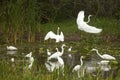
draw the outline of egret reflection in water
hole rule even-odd
[[[52,71],[56,70],[62,69],[63,76],[64,74],[64,62],[62,58],[61,57],[57,57],[57,61],[51,61],[47,60],[45,63],[45,65],[47,69],[49,72],[54,72]]]
[[[7,51],[7,54],[12,55],[16,54],[18,52],[16,51]]]

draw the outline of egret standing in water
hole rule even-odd
[[[33,65],[34,59],[32,56],[32,52],[31,52],[24,57],[27,57],[29,58],[29,63],[31,64],[28,65],[28,69],[31,69],[32,65]]]
[[[70,46],[70,48],[68,50],[70,53],[72,49],[72,46]]]
[[[101,29],[99,29],[93,26],[91,26],[87,24],[90,20],[90,16],[87,18],[89,18],[87,23],[86,21],[85,23],[84,18],[84,11],[80,11],[78,14],[77,18],[77,22],[78,28],[79,29],[88,33],[99,33],[103,30]]]
[[[67,45],[63,44],[61,47],[62,51],[61,52],[59,51],[56,52],[49,57],[48,58],[49,61],[51,58],[56,58],[62,56],[64,52],[64,47]]]
[[[111,60],[115,60],[116,58],[108,54],[105,54],[101,55],[98,51],[98,50],[93,48],[91,51],[96,51],[96,52],[102,59]]]
[[[7,46],[7,50],[17,50],[17,48],[13,46]]]
[[[78,74],[78,78],[80,78],[80,76],[79,72],[83,64],[82,58],[84,57],[82,56],[81,55],[80,60],[81,64],[80,65],[76,65],[73,69],[72,72],[76,72],[77,70]],[[82,72],[83,74],[85,73],[83,72]]]
[[[82,60],[83,56],[81,56],[80,60],[81,64],[80,65],[76,65],[73,69],[72,72],[77,71],[79,71],[82,65],[83,65],[83,61]]]
[[[61,67],[63,76],[64,74],[64,62],[62,58],[61,57],[57,57],[57,61],[56,62],[48,61],[45,63],[45,65],[48,71],[51,72],[53,72],[56,68],[58,70],[58,74],[59,74],[59,70]]]
[[[64,36],[62,30],[60,34],[59,33],[59,28],[58,26],[57,34],[53,33],[55,32],[50,31],[47,33],[44,39],[45,40],[51,39],[55,39],[57,44],[59,42],[61,41],[62,43],[64,40]]]
[[[11,58],[11,62],[14,62],[14,58]]]

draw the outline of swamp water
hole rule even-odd
[[[117,58],[116,59],[115,61],[109,61],[111,62],[104,61],[94,52],[90,51],[92,48],[88,46],[82,49],[81,47],[76,45],[77,44],[66,44],[65,50],[61,58],[63,60],[64,64],[64,69],[62,65],[62,68],[61,66],[57,59],[53,59],[49,61],[47,61],[47,57],[48,57],[46,49],[49,49],[51,53],[55,53],[56,51],[55,47],[56,48],[57,46],[60,52],[61,50],[61,46],[62,44],[53,45],[45,44],[27,44],[23,46],[17,46],[18,50],[16,51],[7,51],[6,46],[0,46],[0,71],[1,71],[0,75],[0,79],[5,80],[13,80],[17,79],[22,80],[26,79],[37,80],[62,80],[60,79],[67,80],[74,80],[78,79],[89,80],[119,80],[120,78],[120,64],[119,66],[120,60],[120,51],[119,47],[107,47],[106,49],[100,49],[99,52],[103,54],[107,52],[105,51],[112,53],[109,55],[112,55]],[[29,59],[24,56],[29,53],[32,52],[32,56],[34,57],[34,62],[31,69],[27,69],[28,65],[29,65],[28,60]],[[80,56],[84,56],[83,60],[83,64],[80,70],[79,74],[76,72],[72,72],[73,67],[78,64],[80,65]],[[69,53],[68,48],[71,46],[73,46],[71,53],[70,51]],[[103,48],[103,47],[105,48],[105,46],[101,47]],[[47,46],[48,45],[50,46]],[[116,55],[113,55],[114,54]]]

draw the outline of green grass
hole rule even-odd
[[[92,34],[86,33],[82,31],[78,30],[75,19],[66,20],[52,23],[48,23],[39,25],[39,26],[41,29],[42,34],[42,39],[43,39],[47,32],[51,30],[52,31],[56,33],[57,33],[57,27],[60,27],[60,30],[63,31],[63,32],[65,36],[65,42],[63,42],[67,45],[71,45],[74,46],[72,54],[78,53],[77,54],[86,56],[86,58],[88,58],[94,53],[92,53],[89,51],[93,48],[97,48],[100,52],[104,53],[108,53],[115,56],[117,59],[118,63],[120,63],[119,59],[120,61],[119,49],[116,50],[115,48],[120,46],[119,41],[114,41],[119,38],[120,34],[120,23],[116,19],[102,18],[92,18],[90,23],[89,24],[97,27],[103,29],[103,31],[99,34]],[[62,76],[62,72],[60,70],[60,74],[58,76],[58,70],[55,71],[51,73],[46,70],[45,65],[41,65],[39,59],[40,58],[42,54],[46,59],[45,52],[46,54],[46,48],[48,48],[52,51],[55,50],[55,46],[56,47],[60,48],[60,46],[62,43],[57,44],[53,41],[49,42],[50,41],[43,43],[42,41],[39,45],[37,42],[34,46],[34,44],[25,43],[24,46],[25,48],[25,46],[30,48],[29,51],[32,51],[35,53],[35,49],[39,47],[40,47],[37,53],[39,54],[33,54],[35,58],[35,61],[31,70],[25,70],[24,67],[26,64],[25,62],[21,63],[16,63],[18,62],[12,63],[9,60],[9,58],[1,59],[0,57],[0,80],[57,80],[55,79],[62,80],[78,80],[76,73],[72,73],[68,68],[66,65],[64,72],[65,72],[65,76]],[[90,74],[85,74],[85,77],[81,78],[81,80],[119,80],[120,76],[120,70],[118,70],[116,74],[118,74],[114,78],[112,72],[109,77],[105,79],[101,77],[101,75],[98,70],[95,77]],[[80,38],[80,40],[76,40],[76,42],[74,37],[74,40],[70,40],[72,39],[69,37],[77,35],[76,37]],[[111,41],[111,37],[114,38],[115,38],[115,40]],[[18,46],[19,47],[23,49],[22,47],[24,45],[22,44],[22,46]],[[26,54],[28,51],[26,50],[25,50]],[[70,39],[66,40],[68,39],[66,37],[70,38]],[[42,46],[42,47],[39,46],[43,45]],[[12,44],[11,42],[10,44]],[[45,58],[44,60],[46,60]],[[114,66],[113,67],[114,69]]]
[[[107,42],[108,40],[108,42],[112,40],[116,40],[117,42],[119,39],[120,33],[119,29],[120,31],[120,24],[118,20],[113,18],[105,18],[101,17],[103,18],[92,17],[90,22],[89,25],[94,26],[98,28],[100,28],[104,30],[99,34],[90,34],[83,31],[79,30],[76,23],[76,19],[70,19],[61,21],[57,22],[59,21],[53,22],[51,24],[51,22],[44,24],[38,24],[37,27],[33,27],[33,33],[31,29],[30,34],[31,35],[27,35],[29,34],[29,30],[25,32],[24,30],[26,29],[21,28],[22,30],[19,29],[17,32],[21,34],[17,34],[16,37],[14,37],[13,36],[17,33],[13,34],[13,33],[11,34],[9,30],[8,32],[4,31],[4,33],[2,30],[3,35],[1,35],[0,40],[1,44],[8,43],[12,43],[10,42],[15,43],[13,42],[17,43],[34,42],[43,42],[43,40],[48,31],[54,31],[52,32],[57,33],[57,27],[60,27],[60,31],[64,31],[63,32],[65,36],[65,39],[73,41],[75,41],[75,37],[77,42],[78,41],[82,39],[82,40],[93,41],[97,41],[101,39],[103,43],[105,41]],[[31,40],[29,41],[28,42],[28,37]],[[11,29],[14,30],[16,29]],[[37,37],[35,36],[38,35]],[[14,39],[14,38],[15,38],[15,42]],[[13,26],[12,28],[14,28]],[[6,30],[5,28],[4,30]],[[85,20],[86,22],[86,19]]]
[[[102,33],[105,34],[109,34],[110,35],[114,34],[118,35],[120,33],[119,29],[120,31],[120,26],[119,28],[120,25],[119,20],[117,20],[113,18],[105,18],[101,17],[103,18],[91,18],[91,20],[89,24],[88,22],[89,25],[94,26],[98,28],[99,28],[103,29]],[[68,20],[64,20],[59,22],[49,23],[41,25],[45,32],[47,32],[51,30],[55,32],[56,32],[58,26],[59,27],[61,28],[61,32],[62,30],[65,34],[76,33],[83,32],[79,30],[78,30],[76,22],[76,19],[70,19]]]

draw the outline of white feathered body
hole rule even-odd
[[[13,46],[7,46],[7,50],[17,50],[17,48]]]
[[[107,54],[103,54],[101,57],[104,59],[109,60],[115,60],[115,57],[112,56]]]
[[[56,59],[61,56],[62,56],[62,53],[60,52],[56,52],[53,54],[49,57],[48,56],[48,60],[53,59],[51,58],[56,58]]]
[[[78,29],[82,30],[88,33],[99,33],[103,30],[98,28],[97,28],[93,26],[88,25],[84,20],[84,11],[80,11],[78,14],[77,21]]]
[[[62,41],[63,43],[64,39],[64,36],[62,31],[60,35],[56,35],[54,32],[50,31],[46,34],[46,35],[44,39],[45,40],[51,39],[55,39],[57,43],[58,42]]]
[[[62,58],[61,57],[57,57],[58,61],[59,62],[61,67],[64,68],[64,62]]]
[[[82,65],[77,65],[73,68],[72,72],[79,71],[81,66]]]
[[[32,57],[32,52],[30,52],[30,53],[25,56],[26,57],[30,57],[28,58]]]

